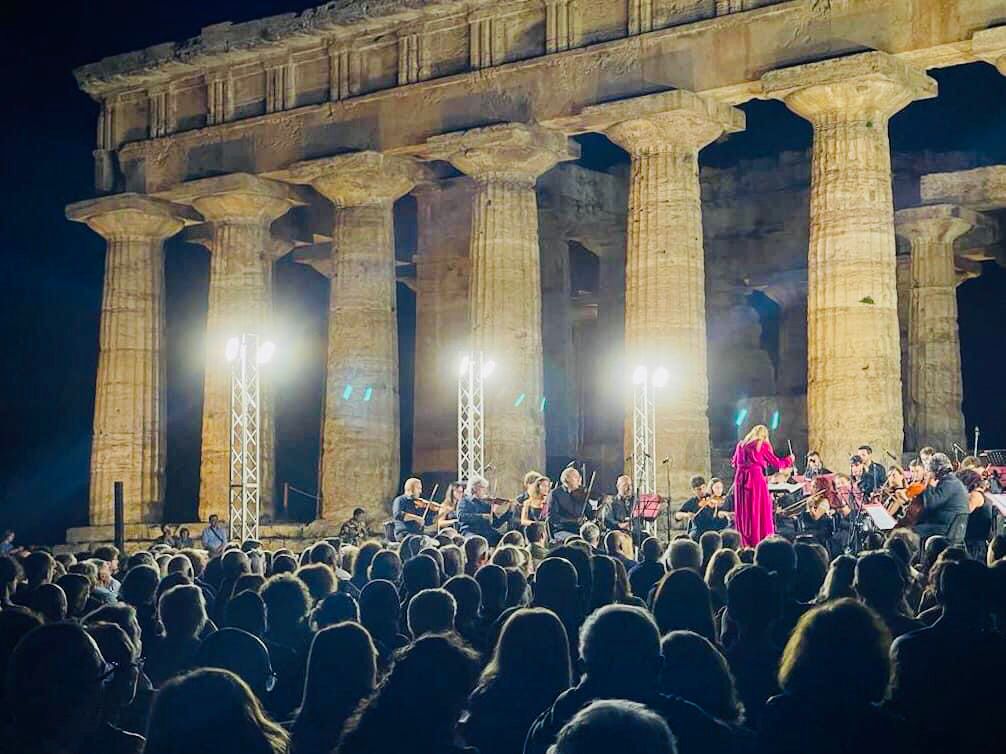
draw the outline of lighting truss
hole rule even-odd
[[[464,357],[461,363],[458,382],[458,407],[457,411],[458,427],[457,443],[458,453],[458,479],[462,481],[483,476],[484,466],[484,382],[492,368],[492,362],[486,362],[481,352],[475,352]]]
[[[643,379],[633,379],[633,450],[632,454],[633,470],[633,478],[640,494],[651,494],[656,492],[655,477],[655,407],[653,399],[653,388],[644,373]]]
[[[261,396],[260,377],[260,361],[266,354],[265,350],[260,354],[259,337],[253,334],[246,334],[233,339],[228,346],[228,356],[231,360],[230,462],[229,471],[229,537],[240,542],[259,538],[260,496],[260,463],[261,459],[260,436],[260,400]]]

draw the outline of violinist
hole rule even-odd
[[[927,538],[935,534],[945,535],[957,516],[969,514],[968,491],[953,471],[953,467],[949,457],[942,453],[936,453],[932,458],[928,468],[930,479],[927,487],[921,496],[922,512],[915,529],[924,543]]]
[[[696,475],[690,478],[690,485],[693,495],[685,501],[674,515],[675,520],[681,523],[690,525],[691,520],[698,512],[700,508],[700,502],[709,497],[709,490],[705,478],[700,475]]]
[[[605,507],[603,521],[605,530],[610,531],[618,530],[630,533],[632,526],[631,515],[635,500],[632,491],[632,481],[627,475],[620,475],[616,481],[616,495],[612,497]]]
[[[448,484],[442,501],[439,505],[434,525],[434,534],[445,528],[457,526],[457,514],[456,512],[462,498],[464,497],[465,487],[464,483],[460,481],[455,481]]]
[[[578,536],[586,502],[586,494],[582,487],[582,478],[578,470],[573,467],[567,467],[560,476],[560,485],[550,492],[546,502],[547,515],[553,539],[560,542],[574,536]]]
[[[872,448],[868,445],[860,445],[855,456],[861,459],[862,467],[860,471],[858,482],[861,490],[867,498],[883,486],[886,481],[886,472],[884,466],[874,461]]]
[[[732,510],[732,497],[728,498],[725,491],[725,484],[721,479],[713,478],[709,482],[708,492],[705,497],[698,499],[698,509],[692,517],[689,529],[689,534],[692,539],[698,541],[702,534],[708,531],[721,531],[729,526],[729,510]]]
[[[516,501],[520,506],[520,527],[523,531],[531,524],[542,520],[545,501],[550,489],[550,480],[545,476],[535,471],[529,471],[524,478],[525,492],[517,497]]]
[[[422,493],[422,481],[417,478],[408,478],[403,485],[403,494],[395,498],[392,504],[392,516],[394,523],[394,534],[396,541],[402,542],[409,534],[422,534],[425,523],[425,509],[421,508],[418,502]]]
[[[835,522],[833,518],[831,505],[826,496],[808,499],[807,508],[798,516],[802,533],[813,536],[816,542],[828,548],[835,531]]]
[[[496,546],[503,535],[495,528],[501,521],[496,511],[497,507],[488,497],[489,483],[482,477],[473,477],[468,482],[465,495],[458,504],[457,515],[459,533],[464,536],[477,535],[483,536],[491,546]]]
[[[825,467],[818,451],[810,451],[806,457],[806,464],[804,474],[805,479],[810,480],[817,476],[833,473]]]

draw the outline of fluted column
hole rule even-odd
[[[355,507],[363,507],[374,516],[384,515],[398,487],[400,468],[400,438],[397,318],[393,202],[426,176],[422,167],[408,158],[390,157],[374,152],[362,152],[300,163],[290,169],[290,180],[309,183],[336,206],[333,240],[334,266],[330,296],[325,404],[320,474],[321,518],[340,521],[350,517]]]
[[[414,473],[457,472],[457,372],[459,361],[467,345],[469,327],[468,316],[469,255],[473,183],[466,177],[420,186],[413,192],[416,198],[418,232],[416,262],[416,330],[412,468]]]
[[[272,336],[272,280],[273,264],[278,252],[287,248],[277,244],[270,232],[271,223],[300,202],[285,184],[245,174],[233,174],[189,182],[167,192],[167,196],[195,207],[211,224],[211,234],[206,244],[210,251],[210,277],[208,299],[200,477],[199,518],[204,521],[213,513],[226,520],[228,511],[229,475],[231,366],[225,359],[226,344],[230,338],[250,333],[265,339]],[[260,459],[259,476],[260,504],[263,512],[272,511],[275,485],[275,428],[268,365],[260,375]]]
[[[429,156],[447,160],[475,180],[470,253],[470,305],[471,345],[497,364],[485,391],[485,462],[494,467],[492,476],[502,494],[520,490],[523,475],[530,469],[542,469],[545,461],[544,424],[541,402],[543,395],[540,259],[535,181],[558,162],[579,157],[578,146],[561,134],[534,126],[508,124],[434,137],[428,140]]]
[[[925,74],[884,53],[871,52],[770,72],[762,79],[766,93],[783,100],[788,107],[814,125],[808,268],[808,409],[810,444],[821,452],[826,464],[841,464],[860,443],[868,443],[876,449],[901,454],[903,443],[902,395],[895,266],[895,250],[890,149],[887,127],[889,118],[915,99],[936,96],[936,83]]]
[[[956,289],[958,280],[954,262],[954,241],[978,224],[978,216],[972,211],[952,205],[934,205],[905,209],[896,213],[897,233],[909,242],[911,280],[908,348],[910,365],[906,424],[909,428],[916,448],[928,445],[948,451],[954,443],[965,443],[965,426],[961,407],[963,395]]]
[[[690,475],[710,473],[704,255],[698,161],[698,151],[725,132],[740,131],[744,126],[744,113],[683,90],[635,98],[587,108],[581,114],[587,126],[602,131],[631,154],[627,239],[625,321],[627,365],[626,386],[636,364],[667,368],[671,381],[654,391],[656,414],[656,461],[671,458],[670,491],[665,473],[656,474],[660,494],[681,494],[687,491]],[[631,423],[626,427],[626,452],[632,452]]]
[[[126,523],[157,522],[162,521],[165,459],[165,367],[161,352],[164,329],[163,241],[180,230],[185,222],[198,217],[190,209],[131,193],[72,204],[65,210],[69,220],[83,222],[107,241],[100,327],[98,364],[90,467],[89,524],[106,525],[114,523],[113,482],[123,481]]]

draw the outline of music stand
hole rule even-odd
[[[863,511],[866,515],[880,531],[888,531],[894,528],[897,522],[881,504],[868,504],[863,506]]]
[[[640,519],[644,521],[651,522],[656,520],[659,514],[659,509],[663,499],[658,494],[641,494],[636,499],[633,506],[632,517]]]

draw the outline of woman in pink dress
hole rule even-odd
[[[769,441],[769,433],[766,426],[757,424],[737,446],[732,461],[735,472],[734,488],[735,512],[735,526],[740,532],[743,546],[755,547],[761,541],[774,533],[773,506],[767,483],[765,472],[766,467],[771,466],[781,469],[790,468],[794,462],[793,456],[777,457]]]

